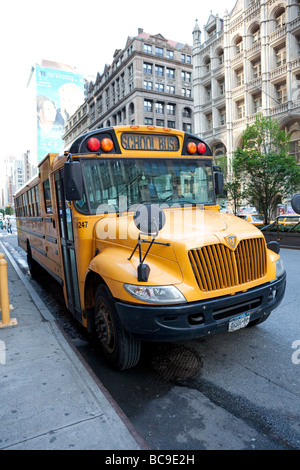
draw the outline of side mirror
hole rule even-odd
[[[223,173],[219,172],[216,172],[214,176],[215,176],[215,189],[216,195],[224,193],[223,192],[224,180]]]
[[[160,208],[160,207],[154,204],[143,204],[137,208],[134,214],[134,222],[137,228],[144,234],[151,235],[156,237],[165,224],[165,216],[164,212]]]
[[[298,214],[300,214],[300,194],[295,194],[297,195],[294,195],[291,201],[291,205],[294,211]]]
[[[81,200],[83,195],[83,185],[82,172],[80,162],[76,161],[67,161],[64,165],[64,185],[65,197],[67,201]]]

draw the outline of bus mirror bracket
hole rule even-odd
[[[69,152],[68,158],[64,165],[64,188],[66,200],[70,201],[81,200],[83,195],[83,183],[81,165],[79,161],[72,160],[72,156]]]
[[[215,191],[216,195],[222,194],[223,193],[224,179],[223,174],[220,167],[218,166],[213,166],[215,182]]]
[[[137,277],[139,282],[147,282],[150,274],[150,266],[144,263],[144,262],[153,244],[158,244],[166,246],[170,246],[170,243],[166,243],[156,242],[155,239],[158,236],[159,232],[163,227],[165,223],[165,214],[157,205],[151,204],[143,204],[136,209],[133,217],[135,225],[140,231],[138,237],[138,241],[133,251],[128,260],[130,260],[138,247],[139,251],[139,264],[137,270]],[[142,256],[142,243],[148,243],[149,245],[143,258]],[[145,235],[152,236],[152,240],[145,240],[141,239],[141,235]]]

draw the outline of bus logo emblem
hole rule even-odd
[[[236,245],[237,241],[237,237],[234,235],[230,235],[226,237],[226,239],[231,248],[234,249]]]

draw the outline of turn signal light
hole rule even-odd
[[[196,153],[197,149],[197,147],[195,143],[193,142],[189,142],[187,145],[187,150],[189,154],[193,154]]]
[[[108,138],[104,138],[101,142],[101,148],[103,151],[108,152],[112,150],[113,146],[113,142],[112,140]]]

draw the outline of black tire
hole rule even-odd
[[[104,285],[100,285],[97,290],[95,300],[95,328],[96,336],[100,344],[101,349],[105,357],[112,366],[118,370],[125,370],[134,367],[139,361],[141,350],[141,342],[129,336],[124,327],[117,312],[114,301],[108,288]]]
[[[253,327],[262,323],[267,320],[271,312],[269,314],[265,315],[262,317],[257,319],[250,322],[249,323],[247,326],[248,327]]]
[[[40,273],[40,267],[38,263],[32,258],[32,255],[30,245],[28,245],[27,250],[27,261],[30,273],[33,278],[36,278]]]

